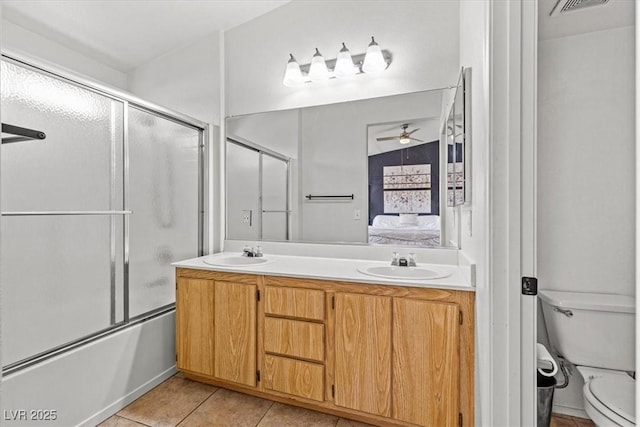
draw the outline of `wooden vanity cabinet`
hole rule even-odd
[[[196,270],[177,269],[176,286],[176,332],[177,368],[186,372],[217,379],[244,386],[255,387],[257,382],[257,354],[256,345],[257,323],[257,276],[220,273]]]
[[[177,359],[176,363],[177,369],[212,376],[214,372],[214,286],[213,281],[204,279],[197,279],[185,277],[178,277],[176,287],[176,343]]]
[[[271,285],[269,278],[265,278],[263,321],[264,328],[262,349],[264,354],[263,373],[265,390],[284,394],[294,398],[300,398],[318,402],[325,402],[325,331],[326,327],[325,294],[324,290]]]
[[[474,426],[474,296],[471,292],[280,277],[231,274],[197,270],[177,269],[177,366],[190,378],[262,397],[379,425],[412,426]]]
[[[335,405],[386,417],[391,417],[391,329],[392,301],[391,297],[339,292],[335,294],[335,353],[334,383]]]

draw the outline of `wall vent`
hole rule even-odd
[[[556,4],[550,14],[550,16],[557,16],[563,13],[583,9],[588,7],[602,5],[606,4],[610,0],[558,0]]]

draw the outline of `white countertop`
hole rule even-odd
[[[171,265],[178,267],[215,271],[234,272],[246,274],[266,275],[342,281],[361,283],[368,283],[429,288],[436,288],[469,291],[475,291],[474,285],[470,284],[460,267],[452,265],[432,264],[423,264],[418,262],[418,267],[441,272],[447,276],[445,277],[426,280],[383,278],[362,273],[357,269],[365,269],[372,266],[390,266],[389,262],[358,259],[346,259],[265,254],[266,263],[255,265],[222,266],[206,264],[205,260],[226,257],[240,257],[239,252],[223,252],[217,254],[176,262]]]

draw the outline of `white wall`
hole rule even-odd
[[[458,71],[459,6],[457,1],[445,0],[421,1],[294,1],[225,33],[226,98],[227,114],[232,115],[329,103],[445,87],[455,83]],[[390,50],[393,55],[393,64],[380,76],[375,78],[365,75],[346,81],[333,80],[322,84],[310,84],[300,88],[287,88],[281,84],[289,53],[293,53],[301,64],[309,63],[316,47],[329,59],[335,58],[343,41],[354,54],[364,53],[373,34],[382,48]]]
[[[633,230],[635,226],[635,158],[634,27],[625,27],[561,38],[541,41],[539,47],[538,152],[538,271],[539,285],[542,289],[635,295],[635,247]],[[570,413],[582,410],[581,381],[576,372],[569,388],[557,391],[555,401],[558,411]],[[544,324],[539,322],[541,339],[545,340]]]
[[[249,142],[271,150],[293,159],[298,158],[299,120],[299,110],[293,109],[274,112],[247,115],[231,118],[227,123],[227,134],[231,137],[241,137],[240,142]]]
[[[127,90],[127,78],[126,74],[90,58],[55,42],[49,40],[16,24],[3,19],[1,28],[2,34],[2,49],[9,49],[18,53],[23,53],[35,58],[44,60],[58,65],[74,72],[83,74],[91,78],[108,84],[123,90]]]
[[[300,191],[302,232],[300,238],[305,241],[322,242],[368,242],[368,177],[367,124],[409,121],[422,117],[437,117],[441,109],[441,91],[427,91],[413,94],[322,106],[302,109],[300,164]],[[340,195],[354,194],[354,200],[340,201],[309,201],[303,197],[308,194],[321,195],[333,194]],[[360,210],[360,220],[354,220],[354,210]]]
[[[466,141],[472,151],[469,160],[471,164],[471,200],[464,205],[461,210],[462,219],[461,230],[461,249],[476,265],[476,390],[476,425],[490,425],[492,400],[491,375],[504,375],[502,372],[493,374],[491,369],[492,357],[491,283],[488,283],[488,267],[486,253],[488,196],[487,187],[489,168],[487,157],[489,142],[489,99],[487,51],[488,45],[488,4],[473,0],[462,0],[460,4],[460,67],[471,67],[471,129]]]
[[[129,82],[128,89],[133,93],[142,98],[196,118],[207,123],[220,124],[220,72],[219,33],[215,32],[191,44],[167,53],[131,71],[128,76]]]

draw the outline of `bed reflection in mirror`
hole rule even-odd
[[[440,141],[439,136],[440,116],[407,119],[399,123],[373,124],[368,126],[368,161],[369,209],[368,242],[372,244],[390,244],[435,247],[440,246]]]

